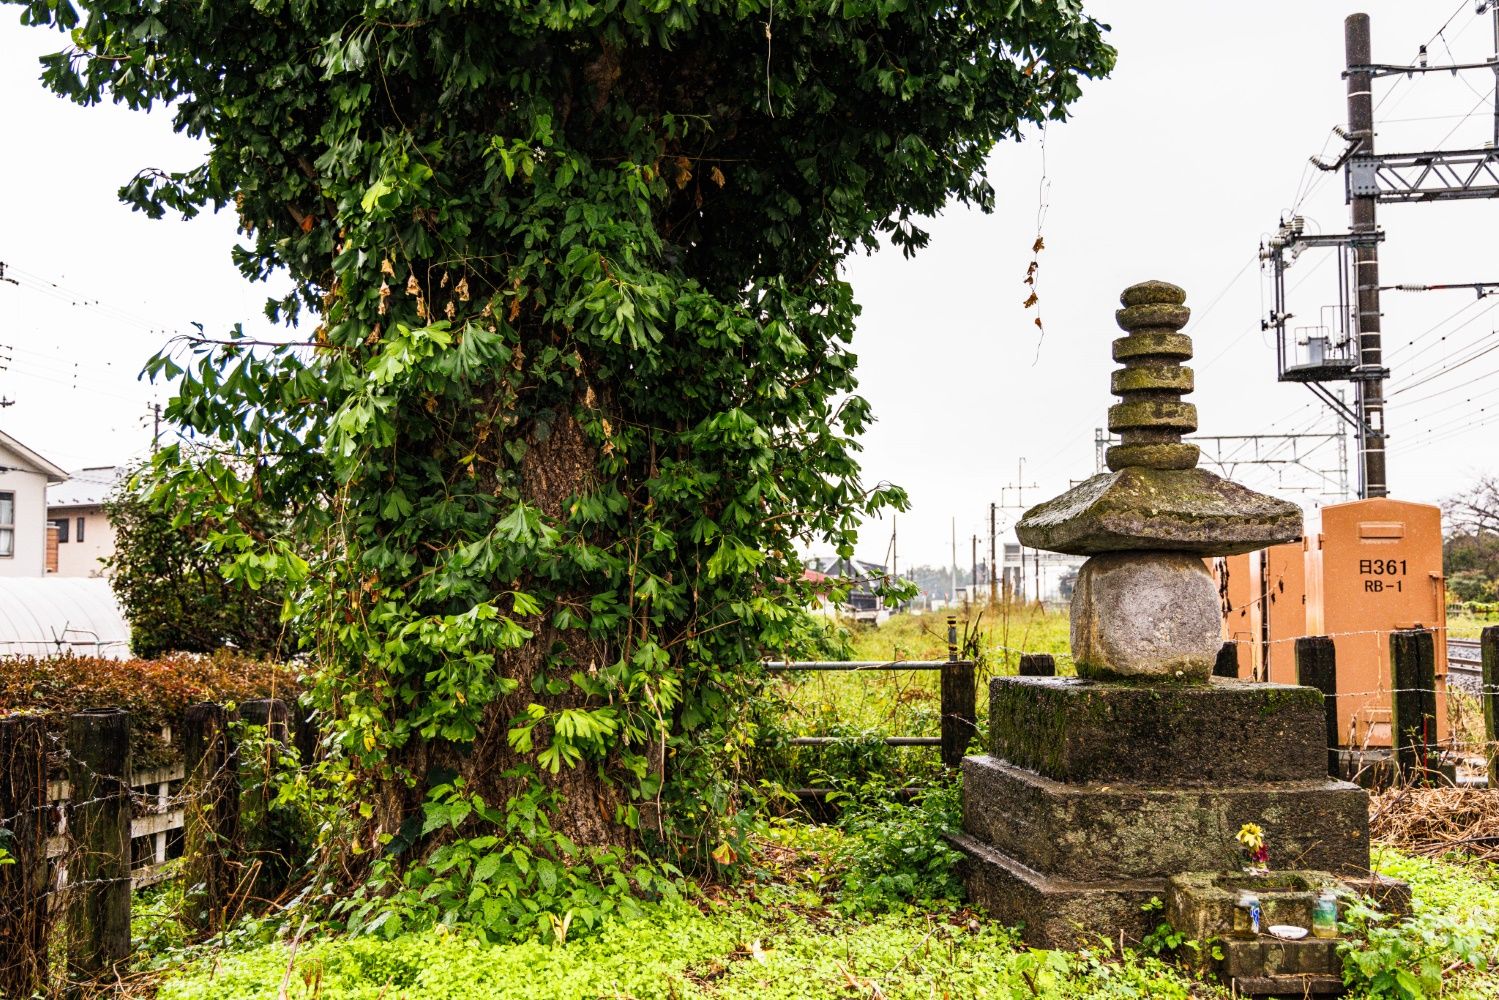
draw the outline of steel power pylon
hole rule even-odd
[[[1336,130],[1348,144],[1335,162],[1310,161],[1321,171],[1344,170],[1345,200],[1351,209],[1348,233],[1310,235],[1299,215],[1282,220],[1276,236],[1262,244],[1260,257],[1271,265],[1275,305],[1262,326],[1276,331],[1278,379],[1303,383],[1354,427],[1360,438],[1358,477],[1360,497],[1387,496],[1384,381],[1391,375],[1383,363],[1380,292],[1389,289],[1469,288],[1481,296],[1497,286],[1492,282],[1380,286],[1378,245],[1385,237],[1375,218],[1378,203],[1429,202],[1499,197],[1499,0],[1478,0],[1477,13],[1491,12],[1494,23],[1495,58],[1479,63],[1429,64],[1424,44],[1416,62],[1408,65],[1379,64],[1372,61],[1369,16],[1360,12],[1345,19],[1345,67],[1348,125]],[[1476,70],[1491,72],[1496,80],[1493,145],[1478,149],[1377,153],[1375,147],[1373,81],[1383,77]],[[1287,307],[1284,272],[1304,249],[1333,248],[1339,255],[1339,296],[1335,322],[1293,328],[1288,339],[1287,322],[1294,316]],[[1324,382],[1353,381],[1357,399],[1351,409],[1325,387]]]

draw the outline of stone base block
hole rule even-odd
[[[1337,952],[1338,941],[1307,938],[1296,941],[1287,941],[1264,935],[1251,939],[1227,939],[1221,943],[1225,957],[1218,972],[1240,996],[1273,996],[1296,997],[1338,995],[1344,992],[1341,959]]]
[[[1153,898],[1164,894],[1165,879],[1117,879],[1087,882],[1046,877],[970,836],[956,835],[951,841],[966,855],[960,870],[972,901],[1006,924],[1019,926],[1024,941],[1032,947],[1069,949],[1095,942],[1100,935],[1115,940],[1122,930],[1128,940],[1138,941],[1149,929],[1143,907]]]
[[[1254,822],[1265,828],[1273,865],[1291,865],[1353,875],[1369,871],[1367,793],[1353,785],[1324,777],[1316,780],[1212,787],[1163,788],[1123,782],[1074,784],[1058,782],[991,757],[969,757],[963,763],[964,832],[1030,868],[1051,877],[1082,881],[1166,877],[1183,872],[1233,869],[1240,865],[1240,851],[1233,837],[1243,823]]]
[[[1312,688],[1217,679],[1201,685],[1152,686],[1052,677],[1000,677],[990,681],[990,754],[1059,781],[1127,781],[1156,784],[1231,784],[1324,778],[1328,772],[1322,693]]]

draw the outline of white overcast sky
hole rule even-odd
[[[987,533],[988,503],[1017,499],[1005,486],[1024,481],[1027,505],[1057,493],[1094,470],[1093,430],[1104,423],[1117,293],[1132,282],[1157,277],[1186,287],[1194,316],[1199,428],[1206,435],[1331,431],[1338,425],[1304,386],[1276,383],[1273,344],[1258,327],[1270,289],[1256,258],[1258,242],[1294,204],[1314,231],[1346,231],[1341,175],[1311,172],[1306,157],[1342,149],[1330,128],[1345,121],[1342,18],[1360,9],[1372,15],[1375,62],[1409,63],[1428,39],[1431,61],[1481,62],[1495,51],[1491,20],[1469,0],[1273,0],[1257,3],[1098,0],[1088,8],[1107,24],[1121,55],[1112,78],[1088,84],[1071,120],[1024,142],[1000,147],[990,161],[1000,206],[992,216],[955,209],[932,221],[932,245],[912,261],[893,251],[859,258],[846,269],[864,309],[855,343],[863,389],[880,421],[865,435],[865,474],[907,487],[914,509],[899,517],[900,563],[946,563],[954,518],[963,567],[971,533]],[[16,402],[0,412],[1,428],[65,467],[119,463],[149,448],[148,406],[166,393],[135,378],[146,357],[194,321],[213,331],[239,320],[258,330],[266,288],[245,283],[230,263],[235,224],[229,214],[153,222],[117,203],[115,190],[141,168],[182,169],[200,160],[202,149],[171,132],[166,115],[73,106],[41,90],[35,56],[59,45],[60,35],[18,27],[14,10],[0,26],[0,117],[10,144],[0,163],[0,259],[19,284],[0,283],[0,395]],[[1443,372],[1499,340],[1499,299],[1449,292],[1386,293],[1384,331],[1391,392],[1435,373],[1439,377],[1392,398],[1387,415],[1392,496],[1435,503],[1498,464],[1499,349]],[[1499,202],[1380,206],[1382,283],[1499,281]],[[1493,140],[1493,75],[1471,72],[1376,82],[1379,151],[1474,148]],[[1331,253],[1310,251],[1289,272],[1296,323],[1311,322],[1337,295]],[[1021,304],[1042,195],[1045,177],[1039,281],[1044,340]],[[882,562],[888,551],[889,521],[867,526],[859,555]],[[1274,472],[1241,466],[1238,479],[1273,490]],[[1337,458],[1327,444],[1308,461]]]

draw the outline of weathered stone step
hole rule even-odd
[[[1122,929],[1129,940],[1138,940],[1150,928],[1143,907],[1152,899],[1164,895],[1165,879],[1113,879],[1091,882],[1052,878],[1033,870],[972,837],[960,834],[949,838],[965,856],[960,869],[972,902],[1007,921],[1021,924],[1022,940],[1034,947],[1069,949],[1076,946],[1095,944],[1100,936],[1115,939]]]
[[[963,763],[964,832],[1045,876],[1082,881],[1165,877],[1181,872],[1236,868],[1242,862],[1234,836],[1244,822],[1256,822],[1266,830],[1272,863],[1350,874],[1368,871],[1367,794],[1353,784],[1329,779],[1184,787],[1151,786],[1124,782],[1062,783],[991,757],[968,757]]]

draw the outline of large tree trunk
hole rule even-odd
[[[589,700],[571,684],[559,696],[533,690],[533,680],[552,662],[551,674],[565,683],[571,673],[605,663],[608,651],[577,631],[556,629],[550,621],[555,608],[544,606],[540,614],[519,622],[535,635],[520,648],[502,652],[496,659],[496,672],[519,682],[513,694],[487,705],[479,732],[471,747],[412,741],[399,756],[403,771],[419,777],[436,769],[452,769],[490,804],[502,805],[527,785],[504,777],[507,770],[529,764],[542,785],[559,793],[565,805],[551,816],[552,828],[582,846],[621,845],[633,842],[634,832],[619,820],[629,799],[625,787],[616,782],[622,773],[617,760],[586,760],[553,774],[535,764],[534,753],[520,754],[507,742],[511,724],[533,702],[552,710],[589,705]],[[588,439],[571,412],[559,412],[546,439],[532,441],[521,463],[521,491],[526,503],[539,509],[552,524],[562,520],[568,499],[592,487],[598,450]],[[411,789],[397,780],[387,782],[377,808],[377,832],[394,832],[406,817],[420,809],[426,793],[421,784]],[[534,739],[539,750],[551,736],[539,726]],[[588,595],[578,594],[578,602],[587,603]]]

